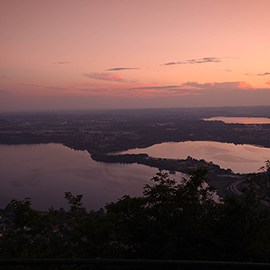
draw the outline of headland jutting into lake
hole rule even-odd
[[[238,144],[245,144],[258,145],[270,148],[270,124],[227,124],[221,121],[204,121],[205,118],[221,116],[234,117],[270,117],[270,107],[223,107],[221,108],[193,108],[159,109],[121,110],[111,110],[68,112],[47,112],[25,113],[2,113],[0,116],[0,144],[7,144],[60,143],[71,148],[79,150],[86,150],[92,155],[94,159],[106,162],[106,154],[113,152],[122,151],[134,148],[144,148],[158,143],[167,142],[196,141],[211,141],[224,142]],[[147,165],[151,164],[157,167],[171,170],[177,170],[187,161],[181,161],[175,168],[175,162],[163,160],[162,165],[157,163],[160,161],[147,157],[142,158],[138,156],[135,161]],[[197,161],[191,159],[187,168],[193,168]],[[171,164],[165,166],[165,163]],[[228,175],[227,171],[224,175]]]

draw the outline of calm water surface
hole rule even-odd
[[[48,210],[52,205],[56,210],[62,206],[67,209],[67,204],[64,195],[64,191],[70,191],[75,195],[80,194],[84,194],[83,202],[88,211],[92,209],[97,210],[102,207],[107,203],[114,201],[126,194],[133,196],[141,195],[142,193],[144,184],[152,182],[149,180],[159,171],[155,168],[151,168],[143,165],[132,164],[128,165],[120,164],[111,164],[99,163],[92,160],[88,152],[84,151],[76,151],[59,144],[38,144],[34,145],[0,145],[0,178],[1,182],[0,197],[0,208],[4,208],[8,202],[13,198],[20,200],[30,196],[32,200],[33,207],[39,210]],[[180,172],[175,178],[182,178]]]
[[[249,124],[270,124],[270,120],[269,118],[255,117],[214,117],[210,118],[207,118],[202,120],[209,121],[222,121],[226,123],[232,123]]]
[[[151,183],[150,179],[158,172],[158,169],[136,164],[108,164],[93,161],[87,151],[76,151],[59,144],[38,144],[34,145],[0,145],[0,178],[1,182],[0,199],[0,208],[4,208],[8,202],[13,198],[20,200],[30,196],[34,208],[40,210],[48,210],[52,205],[56,210],[61,207],[68,208],[64,196],[64,191],[70,191],[75,195],[80,194],[84,194],[84,206],[89,210],[93,209],[97,210],[102,207],[107,203],[114,201],[126,194],[133,196],[138,196],[142,194],[144,184]],[[255,172],[260,167],[264,165],[264,161],[270,159],[270,149],[246,145],[237,145],[225,143],[211,142],[192,142],[173,143],[164,143],[143,149],[135,149],[127,151],[127,153],[146,153],[153,157],[185,159],[188,155],[198,159],[204,159],[218,164],[223,168],[230,168],[235,172]],[[183,175],[179,173],[172,178],[180,179]]]
[[[136,154],[145,153],[153,157],[179,159],[184,159],[188,156],[198,159],[204,159],[208,162],[212,161],[214,163],[220,165],[221,168],[232,169],[236,173],[249,173],[256,172],[261,167],[265,165],[265,161],[270,160],[270,148],[266,148],[249,145],[237,145],[230,143],[223,143],[207,141],[188,141],[179,143],[171,142],[157,144],[147,148],[141,149],[134,149],[123,152],[122,153]]]

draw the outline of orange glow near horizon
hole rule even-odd
[[[2,1],[0,13],[1,47],[0,56],[0,111],[56,108],[74,109],[79,108],[162,107],[175,106],[203,106],[270,105],[270,57],[269,53],[270,37],[267,33],[270,20],[268,13],[270,6],[269,0],[230,0],[226,1],[204,0],[176,1],[151,0],[147,1],[104,0],[98,1],[32,0],[24,0]]]

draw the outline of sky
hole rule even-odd
[[[109,0],[0,0],[0,111],[64,110],[116,108],[146,108],[240,106],[270,105],[270,37],[269,33],[270,19],[270,0]]]

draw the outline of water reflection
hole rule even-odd
[[[102,207],[107,203],[114,201],[126,194],[133,196],[138,196],[142,194],[144,184],[151,183],[150,179],[159,171],[157,169],[142,165],[132,164],[109,164],[96,162],[92,160],[88,152],[84,151],[76,151],[63,146],[59,144],[38,144],[36,145],[0,145],[0,177],[1,181],[0,202],[0,207],[3,208],[13,198],[20,200],[26,197],[31,197],[33,203],[33,207],[39,210],[47,210],[52,206],[57,209],[62,206],[67,208],[67,204],[64,198],[64,191],[70,191],[74,194],[84,194],[84,204],[88,210],[94,209],[97,210]],[[260,167],[264,165],[264,161],[270,159],[270,149],[246,145],[237,145],[225,143],[211,142],[192,142],[173,143],[164,143],[143,149],[135,149],[127,151],[127,153],[146,153],[154,157],[185,159],[188,155],[198,159],[204,159],[218,164],[223,168],[230,168],[235,172],[255,172]],[[172,177],[179,180],[183,175],[178,173]]]
[[[20,200],[26,197],[31,197],[33,203],[33,207],[40,210],[47,210],[52,206],[57,209],[62,206],[67,207],[66,201],[64,199],[64,191],[70,191],[74,194],[84,194],[84,204],[88,210],[94,209],[97,210],[102,207],[107,203],[114,201],[126,194],[133,196],[137,196],[142,194],[144,184],[149,183],[151,178],[157,173],[158,169],[136,164],[127,165],[121,164],[109,164],[99,163],[92,160],[88,152],[84,151],[76,151],[63,146],[59,144],[39,144],[35,145],[0,145],[0,177],[1,181],[0,202],[0,207],[3,208],[13,198]],[[177,174],[176,178],[180,178],[182,174]]]
[[[230,143],[223,143],[207,141],[187,141],[178,143],[170,142],[158,144],[142,149],[134,149],[123,152],[122,153],[136,154],[145,153],[153,157],[165,158],[180,159],[184,159],[188,156],[198,159],[204,159],[209,162],[211,161],[216,164],[220,165],[221,168],[232,169],[236,173],[251,173],[256,171],[265,164],[265,161],[270,159],[270,148],[266,148],[249,145],[237,145]]]
[[[210,117],[212,118],[207,118],[202,120],[209,121],[221,121],[227,123],[231,123],[248,124],[270,124],[270,120],[269,118],[255,117]]]

